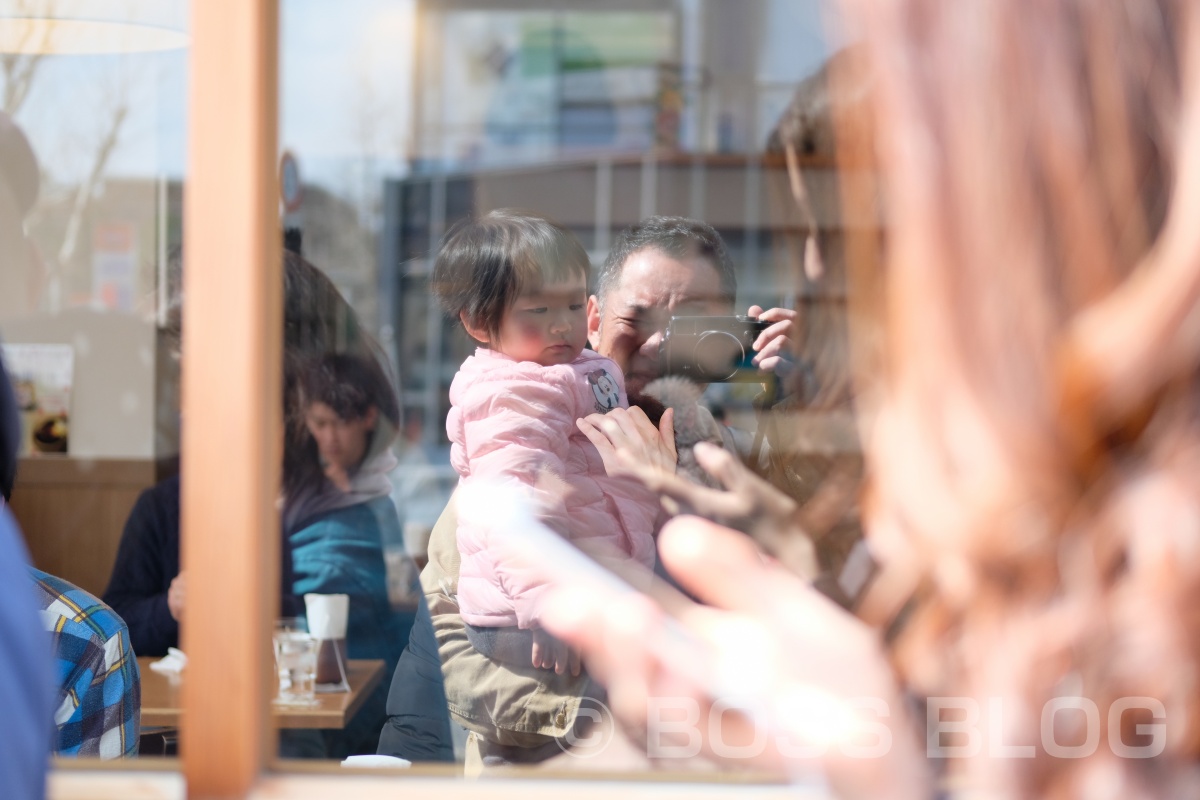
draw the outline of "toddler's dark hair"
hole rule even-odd
[[[588,257],[580,241],[563,226],[537,214],[509,209],[498,209],[478,218],[461,221],[450,230],[436,259],[431,278],[432,290],[446,311],[457,318],[464,313],[470,323],[494,336],[498,332],[503,315],[523,292],[536,291],[544,284],[558,282],[582,274],[587,280],[590,270]]]

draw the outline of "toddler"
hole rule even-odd
[[[448,312],[458,317],[469,334],[483,345],[462,364],[450,388],[451,409],[447,418],[452,461],[462,483],[483,479],[517,479],[533,494],[544,523],[586,550],[631,559],[651,568],[654,558],[652,531],[658,507],[655,497],[631,479],[607,476],[598,451],[576,426],[576,419],[628,405],[622,373],[613,361],[586,349],[588,257],[578,239],[557,224],[531,214],[499,210],[459,225],[448,236],[433,269],[433,289]],[[540,630],[541,603],[548,587],[489,547],[488,531],[463,522],[461,514],[456,536],[461,560],[457,601],[473,647],[496,661],[578,673],[578,662]]]

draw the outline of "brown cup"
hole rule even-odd
[[[342,674],[338,664],[338,653],[340,652],[342,664],[347,664],[346,638],[339,639],[323,639],[318,641],[318,650],[315,683],[320,684],[336,684],[342,682]]]

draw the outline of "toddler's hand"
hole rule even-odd
[[[571,676],[578,676],[581,671],[581,662],[579,652],[539,628],[532,630],[533,637],[532,658],[532,664],[535,668],[553,670],[558,674],[564,674],[569,668]]]

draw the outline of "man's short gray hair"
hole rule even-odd
[[[668,216],[652,216],[621,231],[616,238],[607,258],[596,276],[595,293],[602,308],[607,295],[618,282],[625,263],[633,254],[647,248],[654,248],[676,259],[699,257],[708,261],[718,273],[722,298],[732,306],[735,301],[737,290],[737,281],[734,267],[724,243],[715,229],[706,223],[689,218]]]

